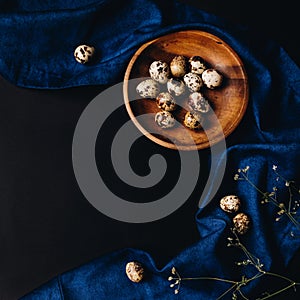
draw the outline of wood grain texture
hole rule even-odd
[[[202,149],[207,148],[216,143],[234,131],[240,122],[246,110],[248,102],[248,82],[247,75],[241,60],[234,50],[227,44],[219,38],[207,32],[195,30],[189,30],[172,33],[155,39],[141,46],[133,56],[128,65],[124,78],[123,92],[126,108],[130,117],[138,129],[150,139],[154,142],[160,145],[171,149],[188,150]],[[202,91],[210,103],[221,127],[216,124],[213,117],[213,113],[206,114],[206,130],[201,129],[196,131],[178,126],[168,129],[160,129],[154,121],[153,114],[161,110],[156,105],[154,99],[142,99],[135,93],[135,89],[130,80],[136,78],[142,80],[149,76],[149,66],[155,60],[163,60],[169,64],[175,55],[182,55],[189,57],[196,55],[200,56],[207,62],[209,66],[216,69],[222,73],[224,77],[223,85],[214,90],[204,89]],[[178,101],[179,107],[173,114],[182,125],[185,112],[188,109],[186,105],[188,94]],[[149,114],[142,123],[135,118],[143,114]],[[194,144],[187,136],[188,132],[195,142]],[[170,140],[175,139],[176,145]]]

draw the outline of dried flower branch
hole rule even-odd
[[[240,281],[236,281],[214,277],[181,277],[179,273],[175,267],[171,268],[172,276],[169,277],[168,280],[174,282],[170,284],[171,289],[175,287],[174,293],[178,294],[180,289],[181,283],[188,280],[206,280],[217,281],[227,283],[231,285],[228,289],[223,292],[216,300],[220,300],[229,293],[232,292],[232,299],[235,300],[239,297],[243,299],[249,300],[242,290],[248,283],[257,279],[263,276],[267,276],[279,278],[287,282],[287,285],[283,288],[271,293],[264,293],[261,298],[257,298],[256,300],[263,300],[268,299],[285,291],[293,287],[296,292],[296,286],[300,284],[282,275],[266,271],[262,268],[265,266],[261,263],[260,259],[248,251],[248,250],[241,242],[237,233],[235,229],[231,229],[233,236],[228,238],[228,247],[236,247],[242,250],[246,257],[246,259],[240,262],[235,263],[239,266],[252,266],[258,271],[255,275],[249,278],[243,275]]]
[[[289,198],[287,203],[280,201],[277,196],[277,192],[278,188],[274,185],[272,192],[265,192],[258,188],[254,183],[249,177],[248,172],[250,168],[249,166],[243,169],[238,169],[238,173],[234,175],[234,180],[247,181],[258,193],[262,195],[261,203],[263,204],[270,203],[274,205],[279,208],[275,221],[279,221],[283,216],[287,216],[289,219],[295,226],[299,231],[300,229],[299,215],[297,217],[297,210],[300,205],[300,199],[294,199],[296,194],[299,198],[300,193],[300,189],[296,187],[295,182],[287,179],[282,176],[277,170],[278,167],[275,165],[273,165],[272,169],[276,176],[276,181],[282,180],[287,188],[289,193]],[[294,232],[291,232],[291,235],[294,236]]]

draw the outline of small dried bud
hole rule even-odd
[[[239,178],[239,175],[237,174],[234,175],[234,179],[236,182]]]
[[[251,167],[247,166],[243,169],[242,168],[242,172],[246,173],[250,168]]]

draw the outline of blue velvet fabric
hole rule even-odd
[[[50,89],[84,85],[113,84],[121,81],[128,61],[139,46],[150,39],[169,32],[190,28],[205,30],[219,36],[237,52],[244,64],[249,77],[250,97],[246,115],[236,131],[227,138],[228,161],[224,179],[217,194],[209,205],[197,211],[194,216],[199,232],[199,241],[187,248],[159,270],[151,255],[138,249],[124,249],[101,257],[87,264],[62,274],[22,298],[22,300],[53,299],[77,300],[102,299],[177,299],[216,299],[229,287],[227,283],[204,281],[183,282],[179,294],[175,296],[168,280],[172,266],[176,266],[182,276],[191,277],[209,276],[239,281],[243,274],[248,278],[256,274],[252,266],[237,267],[235,262],[245,259],[242,251],[227,247],[227,237],[231,235],[231,216],[220,209],[218,200],[225,195],[236,194],[242,199],[242,210],[252,218],[251,230],[241,239],[248,250],[261,260],[265,270],[285,275],[287,266],[300,247],[299,231],[286,216],[275,222],[278,209],[271,204],[262,205],[260,195],[247,183],[232,180],[237,169],[250,166],[249,176],[263,191],[271,191],[275,181],[280,191],[286,191],[285,182],[277,182],[271,166],[278,165],[278,171],[285,177],[299,182],[300,118],[300,70],[280,46],[255,34],[248,29],[233,25],[224,20],[200,10],[172,1],[129,0],[116,5],[116,1],[66,1],[31,1],[32,5],[25,1],[17,1],[19,6],[13,6],[0,16],[0,38],[8,51],[2,51],[0,59],[0,71],[3,76],[19,86]],[[94,45],[99,53],[99,60],[88,66],[78,64],[73,57],[74,47],[83,43]],[[242,290],[249,299],[256,299],[261,292],[274,290],[276,283],[271,278],[262,277],[246,285]],[[146,270],[145,280],[138,284],[129,281],[124,271],[126,263],[133,260],[141,261]],[[289,196],[284,192],[280,193],[284,200]],[[229,292],[225,298],[232,299]],[[300,277],[292,279],[300,282]]]
[[[0,70],[3,77],[19,86],[38,88],[62,88],[82,85],[109,84],[120,82],[123,78],[126,65],[138,46],[147,41],[168,32],[188,28],[198,28],[216,33],[227,41],[227,34],[222,29],[222,25],[219,19],[213,16],[173,1],[164,2],[160,1],[132,0],[121,2],[116,0],[104,1],[87,1],[12,1],[8,8],[6,2],[0,10],[0,39],[6,50],[2,52],[0,58]],[[94,64],[88,66],[77,63],[73,56],[76,46],[87,43],[92,45],[97,49],[98,55]]]

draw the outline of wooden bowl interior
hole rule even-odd
[[[128,65],[124,79],[124,97],[126,108],[132,120],[139,129],[151,140],[161,145],[172,149],[191,150],[198,149],[204,149],[216,143],[221,139],[228,136],[239,124],[245,112],[248,101],[248,85],[247,76],[243,65],[239,57],[232,48],[217,37],[209,33],[196,30],[188,30],[169,34],[156,39],[141,46],[132,58]],[[202,91],[210,102],[214,112],[221,126],[216,123],[212,113],[206,116],[206,121],[208,125],[207,133],[202,129],[198,130],[194,130],[183,128],[180,125],[170,129],[160,129],[154,121],[152,114],[143,119],[142,123],[135,118],[142,114],[150,114],[160,111],[156,104],[154,99],[142,99],[136,94],[135,90],[136,86],[131,86],[130,79],[136,78],[141,81],[149,76],[149,67],[152,62],[156,60],[163,60],[169,64],[175,55],[183,55],[187,57],[198,55],[202,57],[208,64],[211,68],[215,68],[223,74],[224,78],[222,86],[214,90],[204,89]],[[174,113],[175,118],[181,123],[188,108],[186,104],[187,100],[187,96],[179,99],[178,103],[180,107]],[[191,143],[190,139],[186,139],[187,131],[188,130],[193,139],[195,144]],[[176,140],[176,146],[171,142],[171,138]],[[161,88],[166,90],[166,84]],[[133,99],[138,99],[134,101],[129,101]]]

